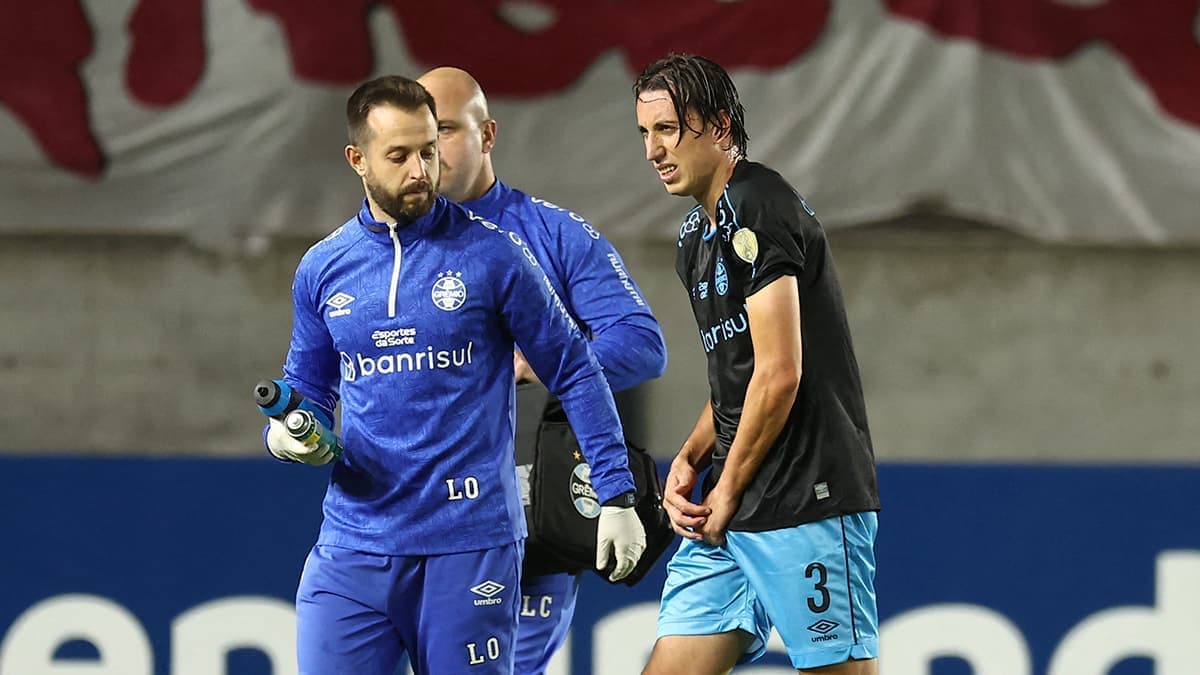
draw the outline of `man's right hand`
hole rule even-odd
[[[540,380],[534,372],[522,352],[518,349],[514,349],[514,371],[516,383],[531,382],[540,383]]]
[[[292,437],[287,431],[283,422],[274,418],[269,418],[266,440],[268,449],[274,456],[282,460],[298,462],[316,466],[320,466],[328,463],[334,459],[334,453],[332,448],[327,444],[313,445],[307,445]]]
[[[695,485],[698,475],[694,467],[679,455],[673,460],[665,483],[663,505],[667,513],[673,529],[676,533],[685,538],[700,541],[704,537],[694,529],[704,524],[712,510],[706,506],[693,503],[689,499]]]

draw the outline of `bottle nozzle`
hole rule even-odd
[[[265,380],[257,383],[254,388],[254,395],[257,405],[264,408],[268,408],[274,405],[279,399],[281,392],[281,388],[273,381],[269,380]]]

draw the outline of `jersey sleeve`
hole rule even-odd
[[[321,316],[321,302],[311,266],[302,261],[297,270],[292,286],[293,324],[291,340],[283,370],[285,381],[313,403],[331,414],[337,402],[340,373],[340,359],[329,332]]]
[[[512,232],[503,235],[514,246],[502,247],[508,259],[497,262],[504,280],[500,290],[501,313],[504,324],[530,364],[552,393],[559,398],[580,446],[591,468],[591,482],[602,502],[634,488],[621,426],[611,392],[599,363],[582,332],[570,315],[542,269],[533,260],[533,255]]]
[[[554,248],[561,277],[562,299],[570,312],[592,335],[591,345],[612,391],[624,390],[662,375],[666,366],[666,346],[659,326],[642,292],[630,274],[616,248],[586,221],[571,213],[572,219],[564,219],[548,230],[559,238]]]
[[[782,276],[802,276],[809,258],[813,253],[806,244],[804,232],[816,227],[815,217],[801,198],[789,189],[781,187],[773,189],[761,189],[734,200],[737,225],[733,232],[733,247],[736,257],[750,265],[750,273],[744,276],[743,292],[748,297]],[[748,229],[751,234],[738,234],[738,229]]]

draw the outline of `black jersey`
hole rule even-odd
[[[798,282],[803,346],[802,374],[796,398],[787,421],[746,490],[730,530],[759,531],[788,527],[833,516],[880,508],[874,462],[858,365],[854,356],[840,288],[824,232],[811,209],[779,174],[759,163],[739,161],[717,205],[716,224],[711,224],[701,206],[691,210],[681,227],[676,269],[690,297],[706,356],[716,434],[713,469],[706,482],[706,494],[719,476],[738,428],[748,384],[754,369],[754,356],[745,299],[784,275],[794,276]]]

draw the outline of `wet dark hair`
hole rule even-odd
[[[708,125],[729,133],[740,157],[746,157],[749,139],[745,129],[744,110],[733,82],[727,73],[720,65],[705,57],[689,54],[671,54],[646,67],[633,86],[635,98],[646,91],[665,90],[669,94],[681,125],[699,136]],[[704,125],[699,129],[692,128],[686,120],[689,107],[699,115]],[[725,125],[718,114],[725,110],[729,116],[729,124]]]
[[[350,144],[361,146],[366,139],[367,131],[366,119],[373,108],[383,105],[391,105],[406,111],[413,112],[426,105],[437,120],[436,104],[431,94],[417,81],[402,76],[390,75],[369,80],[358,87],[348,99],[346,108],[347,131]]]

